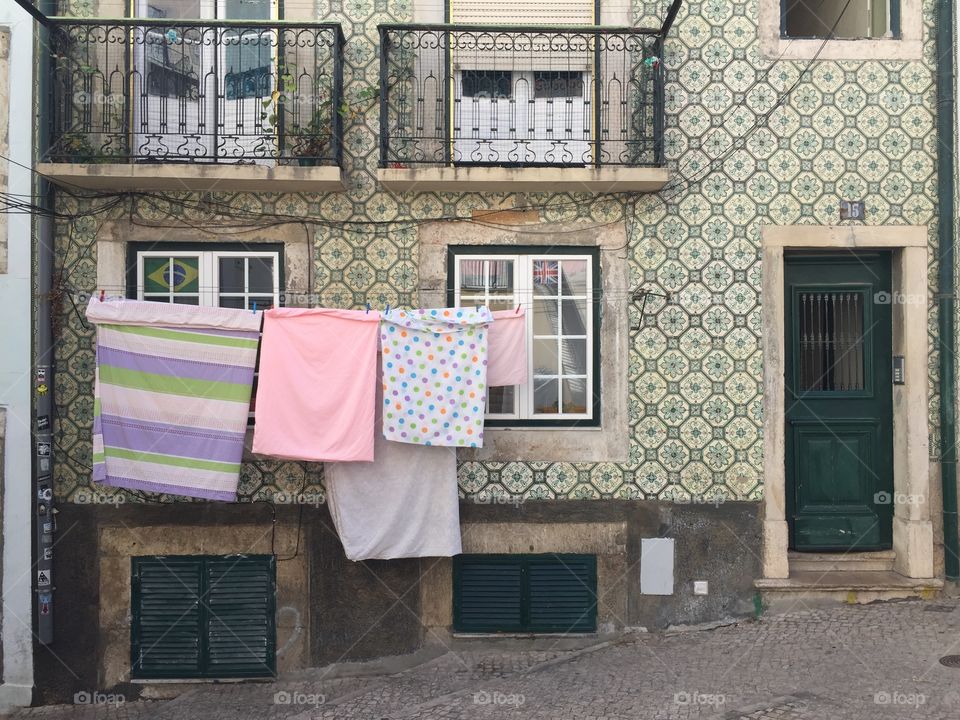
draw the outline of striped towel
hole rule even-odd
[[[93,480],[117,487],[232,502],[236,497],[257,351],[261,314],[240,310],[125,300],[100,301],[93,297],[87,309],[87,320],[97,325],[97,357],[93,437]]]

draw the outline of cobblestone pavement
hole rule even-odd
[[[15,720],[257,720],[264,718],[283,720],[483,720],[487,718],[562,720],[874,720],[916,718],[943,720],[960,719],[960,668],[952,669],[938,663],[942,655],[960,655],[960,601],[943,599],[932,602],[905,602],[839,607],[784,614],[715,629],[663,634],[640,634],[619,642],[582,651],[507,651],[485,641],[484,649],[454,650],[413,669],[387,676],[331,678],[322,668],[274,682],[200,686],[169,702],[128,702],[120,705],[35,708],[14,715]]]

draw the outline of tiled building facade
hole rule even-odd
[[[172,519],[181,497],[148,497],[92,486],[90,476],[94,359],[93,330],[82,318],[82,299],[99,291],[124,294],[115,263],[127,242],[284,243],[287,295],[327,307],[414,307],[437,296],[436,272],[424,269],[449,245],[591,244],[599,249],[604,275],[602,324],[623,329],[602,352],[603,393],[623,387],[625,396],[602,399],[620,412],[603,416],[605,427],[566,432],[570,447],[551,442],[545,429],[525,449],[507,437],[488,451],[459,458],[459,485],[471,552],[588,552],[600,557],[600,585],[612,605],[598,614],[607,629],[696,621],[750,612],[755,578],[781,576],[787,550],[764,490],[772,442],[765,430],[765,337],[777,323],[764,315],[764,259],[773,247],[819,246],[904,248],[930,279],[923,291],[933,295],[936,272],[936,140],[932,2],[902,3],[903,39],[787,42],[769,29],[772,0],[685,2],[666,40],[664,156],[670,179],[660,191],[642,192],[389,191],[378,182],[379,116],[375,99],[365,102],[365,89],[379,84],[378,24],[437,20],[435,7],[412,0],[288,1],[285,19],[341,23],[344,32],[344,91],[356,104],[343,120],[343,192],[275,192],[266,184],[255,192],[156,192],[89,199],[58,192],[58,210],[78,217],[56,224],[57,263],[63,296],[58,299],[55,447],[55,490],[65,516],[85,526],[98,558],[123,543],[107,535],[129,525],[135,542],[159,554],[188,554],[203,545],[193,538],[212,523],[266,526],[259,502],[316,501],[302,518],[294,507],[279,507],[285,545],[295,530],[323,535],[323,467],[251,457],[242,468],[239,509],[185,510],[188,520]],[[301,644],[286,667],[337,658],[351,643],[328,641],[317,596],[336,608],[343,602],[316,584],[333,545],[307,541],[311,569],[291,580],[320,594],[296,607],[311,619],[284,629]],[[920,414],[909,419],[911,471],[938,456],[936,314],[932,303],[922,312],[929,352],[907,362],[924,370]],[[359,655],[410,649],[423,641],[422,627],[449,627],[449,611],[431,607],[430,591],[449,583],[449,563],[414,568],[397,563],[397,581],[419,582],[417,622],[379,647],[362,645]],[[676,589],[671,600],[639,595],[636,588],[640,538],[662,535],[677,538]],[[908,518],[917,546],[894,543],[905,577],[935,576],[936,499],[929,497],[922,514]],[[124,682],[123,651],[107,649],[99,656],[98,683]],[[629,21],[638,26],[660,26],[665,4],[634,2]],[[122,649],[122,613],[100,609],[101,631]],[[79,17],[115,17],[118,9],[75,0],[68,10]],[[840,200],[864,200],[865,220],[840,224]],[[719,594],[699,602],[688,585],[711,572]],[[86,591],[104,594],[115,580],[109,557]],[[505,210],[495,228],[470,222],[490,210]],[[162,541],[150,533],[183,521],[194,523]],[[794,228],[794,240],[770,241],[769,228]],[[245,552],[224,537],[215,552]],[[906,551],[924,556],[907,567]],[[606,444],[595,441],[597,433],[614,433]],[[494,541],[507,527],[514,540]],[[882,225],[882,243],[868,239]],[[478,528],[470,544],[467,526]]]

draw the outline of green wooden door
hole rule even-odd
[[[785,389],[787,509],[791,546],[798,550],[878,550],[892,547],[892,321],[890,299],[890,259],[888,254],[842,252],[828,255],[789,255],[785,263]]]

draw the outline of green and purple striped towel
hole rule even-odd
[[[87,319],[98,327],[93,439],[93,481],[117,487],[232,502],[236,496],[258,346],[261,312],[126,300],[101,301],[93,297],[87,309]]]

